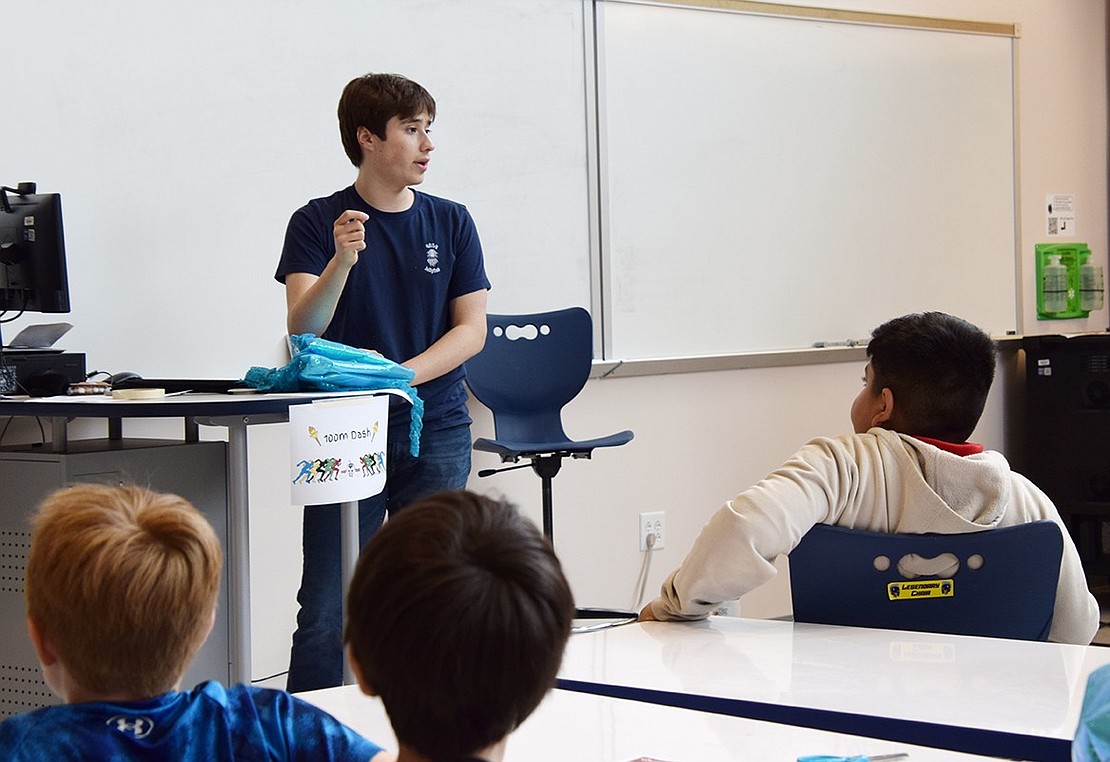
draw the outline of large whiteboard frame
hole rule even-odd
[[[1018,316],[1015,26],[718,0],[698,3],[599,0],[595,5],[600,245],[602,356],[608,360],[722,356],[803,348],[819,341],[859,340],[886,318],[918,309],[940,309],[962,315],[999,335],[1015,330]],[[854,173],[868,189],[852,206],[840,203],[853,197],[834,182]],[[775,161],[797,159],[780,166],[742,142],[744,137],[778,142]],[[861,109],[885,121],[858,119]],[[793,87],[802,97],[782,97]]]

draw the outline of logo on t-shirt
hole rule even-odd
[[[137,716],[131,717],[124,715],[116,715],[107,720],[106,724],[114,727],[116,731],[134,738],[142,738],[148,735],[154,729],[154,723],[149,717],[143,716]]]
[[[438,252],[439,247],[437,243],[430,242],[425,244],[427,262],[427,266],[424,268],[426,272],[433,274],[440,272]]]

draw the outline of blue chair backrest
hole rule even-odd
[[[1041,521],[967,534],[891,534],[817,524],[788,556],[794,621],[1032,640],[1046,640],[1051,626],[1063,545],[1060,528],[1051,521]],[[911,553],[930,560],[948,552],[956,557],[960,567],[949,580],[934,576],[906,579],[898,572],[898,560]],[[879,571],[883,558],[890,567]]]
[[[500,440],[543,441],[566,438],[561,422],[561,409],[580,392],[588,380],[593,360],[593,333],[591,315],[583,308],[574,307],[549,312],[513,315],[487,314],[487,338],[483,350],[466,362],[467,382],[472,395],[493,412],[496,438]]]

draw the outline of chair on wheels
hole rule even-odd
[[[965,534],[895,534],[864,531],[820,524],[812,528],[788,557],[794,621],[1046,641],[1051,627],[1063,546],[1061,531],[1055,523],[1046,520]],[[903,572],[909,567],[932,568],[936,571],[918,576]]]
[[[593,358],[591,317],[584,308],[575,307],[550,312],[515,315],[487,315],[487,337],[484,350],[466,362],[467,382],[472,394],[493,413],[495,438],[477,438],[473,449],[498,454],[503,462],[517,463],[522,457],[530,462],[505,468],[483,470],[477,475],[484,477],[502,471],[530,466],[541,479],[544,535],[553,540],[552,515],[552,482],[566,457],[590,459],[594,448],[621,446],[632,440],[634,433],[628,430],[589,440],[572,440],[564,433],[560,412],[582,389],[589,377]]]
[[[530,466],[541,479],[543,533],[553,542],[552,481],[559,472],[564,458],[589,459],[596,448],[622,446],[633,439],[634,432],[627,430],[594,439],[570,440],[563,428],[560,411],[581,391],[589,377],[593,358],[593,330],[591,315],[583,308],[573,307],[549,312],[513,315],[487,314],[487,337],[484,349],[466,362],[467,384],[473,396],[493,413],[495,438],[477,438],[473,449],[498,454],[502,463],[528,462],[502,468],[479,470],[479,477]],[[600,612],[594,609],[579,609],[580,618],[590,616],[590,612],[604,616],[624,614],[631,612]]]

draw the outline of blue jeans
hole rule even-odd
[[[292,692],[337,686],[343,683],[344,652],[342,647],[343,601],[341,558],[341,517],[337,505],[306,506],[303,521],[303,566],[301,586],[297,598],[300,608],[292,641],[287,689]],[[419,498],[439,491],[465,488],[471,465],[471,444],[469,423],[437,431],[424,431],[421,438],[420,457],[414,459],[409,453],[408,439],[387,444],[387,478],[384,492],[359,502],[360,547],[364,545],[382,524],[387,513],[391,515]]]

